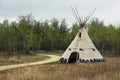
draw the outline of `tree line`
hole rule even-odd
[[[104,25],[104,22],[99,20],[100,19],[95,18],[97,19],[94,19],[88,24],[89,30],[88,32],[92,40],[96,46],[101,52],[108,51],[110,52],[108,53],[120,54],[120,26],[115,26],[111,24],[107,25],[108,26]]]
[[[29,54],[30,51],[41,50],[49,51],[52,50],[65,50],[69,45],[74,38],[77,33],[79,29],[79,25],[76,23],[75,23],[70,27],[68,27],[68,26],[65,19],[61,19],[61,21],[60,21],[56,18],[50,19],[52,20],[39,21],[35,20],[33,16],[30,14],[31,15],[24,16],[20,16],[18,17],[18,21],[9,22],[8,20],[4,20],[1,24],[0,22],[0,51],[5,53],[12,54]],[[93,19],[87,24],[88,32],[93,42],[98,49],[103,51],[107,50],[112,52],[113,50],[116,54],[120,52],[120,27],[115,27],[115,26],[111,24],[107,26],[105,25],[104,25],[103,21],[101,21],[98,19]]]

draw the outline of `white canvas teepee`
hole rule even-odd
[[[72,8],[74,12],[75,16],[76,17],[78,21],[80,26],[80,30],[78,32],[76,36],[69,46],[64,53],[60,59],[60,62],[65,63],[81,62],[100,62],[104,61],[104,59],[98,50],[97,50],[89,36],[86,30],[85,29],[85,25],[89,18],[93,13],[94,11],[87,16],[84,20],[80,18],[80,17],[76,8],[74,9]]]

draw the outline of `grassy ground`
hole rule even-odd
[[[6,56],[2,55],[0,55],[0,66],[3,65],[17,64],[21,63],[25,63],[39,61],[44,60],[49,58],[49,57],[41,55],[11,55],[8,59]]]
[[[53,53],[52,51],[50,52],[50,51],[49,52],[46,52],[46,51],[35,51],[35,52],[31,52],[31,53],[34,53],[32,55],[11,55],[11,56],[9,56],[9,59],[7,55],[3,55],[3,52],[2,55],[0,55],[0,66],[2,66],[2,65],[19,64],[19,63],[28,63],[29,62],[41,61],[42,60],[48,59],[49,57],[46,56],[40,55],[39,56],[35,54],[45,54],[45,55],[49,55],[50,53],[51,55],[58,55],[58,56],[61,56],[63,52],[62,51],[54,51]],[[34,55],[33,55],[34,54]]]
[[[63,51],[36,51],[33,53],[40,54],[45,54],[50,55],[48,54],[52,55],[56,55],[60,56],[65,52]]]
[[[120,80],[120,65],[119,67],[120,61],[120,57],[107,57],[105,62],[88,63],[82,63],[66,64],[57,64],[55,63],[44,65],[30,66],[22,68],[18,68],[4,71],[0,72],[0,80]]]

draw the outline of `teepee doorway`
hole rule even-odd
[[[69,58],[68,63],[75,63],[79,58],[79,53],[77,52],[72,52]]]

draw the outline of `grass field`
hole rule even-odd
[[[1,71],[0,74],[0,80],[120,80],[120,57],[107,57],[105,62],[86,63],[82,63],[66,64],[57,64],[55,63],[42,65],[32,66],[30,66],[22,68],[18,68],[9,70]]]
[[[4,53],[0,54],[0,66],[5,65],[17,64],[21,63],[25,63],[39,61],[44,60],[49,58],[51,57],[45,56],[43,55],[50,55],[48,54],[61,56],[63,52],[64,51],[52,51],[54,52],[50,51],[49,52],[43,51],[34,51],[36,52],[30,52],[34,54],[29,55],[13,55],[9,56],[9,59],[7,55],[3,55],[3,54]],[[42,55],[36,55],[38,54],[44,54]]]
[[[48,54],[52,55],[56,55],[60,56],[65,52],[63,51],[36,51],[33,53],[40,54],[47,54],[50,55]]]
[[[39,61],[44,60],[50,58],[48,56],[40,55],[13,55],[8,58],[5,57],[7,56],[0,55],[0,66],[3,65],[9,65],[14,64],[25,63]]]

